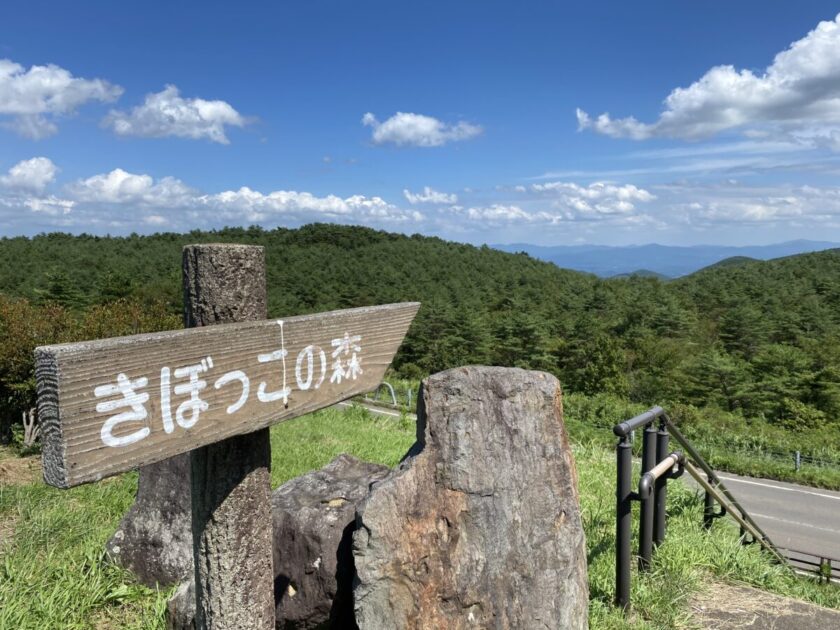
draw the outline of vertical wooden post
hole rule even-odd
[[[270,439],[268,428],[245,435],[237,436],[191,451],[191,472],[192,526],[196,592],[196,628],[201,629],[271,630],[275,625],[272,554],[272,522],[270,506]],[[267,318],[264,247],[213,244],[186,246],[183,251],[183,271],[185,323],[189,327],[263,319]]]

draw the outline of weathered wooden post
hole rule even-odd
[[[272,556],[272,522],[270,508],[270,435],[267,426],[252,433],[236,436],[191,451],[191,488],[193,551],[196,592],[196,625],[198,629],[231,628],[274,630],[275,622]],[[264,248],[256,245],[188,245],[183,251],[184,318],[186,328],[263,319],[267,317],[266,274]]]
[[[269,473],[270,451],[268,428],[271,424],[315,411],[377,387],[420,305],[406,302],[265,321],[265,268],[262,248],[220,245],[189,246],[184,252],[185,320],[189,329],[36,348],[38,414],[42,424],[44,477],[47,483],[65,489],[191,452],[193,529],[198,622],[199,628],[231,629],[273,628],[274,614]]]

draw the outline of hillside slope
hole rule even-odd
[[[840,411],[840,249],[767,261],[741,261],[736,265],[718,265],[671,282],[637,275],[610,280],[558,268],[523,254],[513,254],[416,235],[410,237],[363,228],[320,224],[293,230],[229,229],[216,232],[107,238],[58,234],[0,240],[0,311],[5,296],[29,298],[30,304],[6,310],[32,320],[57,316],[47,303],[90,318],[102,317],[90,306],[126,297],[137,307],[163,299],[172,315],[181,311],[180,250],[186,243],[220,241],[261,244],[267,251],[270,316],[279,316],[414,299],[423,305],[393,365],[400,376],[416,378],[450,367],[467,364],[497,364],[547,370],[558,375],[569,393],[611,396],[644,404],[673,403],[720,410],[781,431],[773,442],[784,443],[783,435],[814,436],[818,444],[838,443]],[[31,381],[19,381],[32,352],[10,336],[17,329],[0,321],[0,347],[15,348],[16,355],[0,356],[0,398],[31,391]],[[54,338],[74,339],[70,332]],[[685,417],[710,417],[692,412]]]

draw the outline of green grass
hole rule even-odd
[[[14,527],[14,538],[0,550],[0,629],[85,628],[163,628],[163,614],[168,593],[134,585],[129,574],[102,562],[104,544],[131,503],[136,485],[136,475],[129,474],[62,492],[39,483],[0,487],[0,531]],[[701,528],[702,501],[681,484],[672,484],[669,499],[671,517],[667,541],[655,556],[651,573],[633,576],[633,614],[627,618],[612,606],[614,570],[614,461],[611,452],[592,442],[575,445],[589,557],[591,599],[590,616],[592,629],[632,628],[638,629],[687,627],[686,599],[709,579],[743,582],[840,609],[840,589],[797,578],[781,567],[774,565],[754,546],[744,547],[737,542],[737,530],[718,521],[710,534]],[[273,485],[323,465],[342,452],[390,465],[396,464],[414,440],[414,425],[411,421],[371,417],[359,408],[343,413],[327,410],[272,427]]]
[[[576,444],[574,448],[579,471],[582,514],[587,538],[590,590],[590,624],[593,629],[631,628],[636,629],[665,629],[690,627],[686,601],[710,580],[744,583],[773,592],[840,609],[840,588],[832,585],[822,586],[812,580],[798,577],[785,567],[772,563],[757,545],[742,546],[738,539],[738,529],[727,520],[717,521],[710,532],[702,528],[703,499],[681,482],[670,483],[668,493],[669,519],[666,540],[654,555],[650,572],[640,575],[634,571],[631,598],[633,613],[627,618],[611,604],[614,594],[615,462],[613,454],[592,443],[586,445]],[[638,505],[633,506],[634,541],[638,535]]]

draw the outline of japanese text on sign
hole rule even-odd
[[[251,392],[251,382],[245,371],[237,369],[215,375],[213,356],[207,356],[197,363],[173,368],[166,366],[160,369],[160,421],[162,430],[169,435],[176,430],[176,426],[187,431],[199,422],[201,413],[208,411],[209,403],[202,398],[202,393],[208,386],[208,378],[215,390],[239,387],[239,397],[225,409],[227,414],[234,414],[248,402]],[[141,441],[150,435],[155,419],[150,418],[146,406],[150,398],[147,375],[132,379],[120,371],[113,381],[95,386],[93,393],[97,400],[96,412],[103,415],[110,414],[103,422],[100,433],[102,442],[108,447],[122,447]],[[261,380],[256,387],[256,397],[261,404],[281,401],[287,407],[294,391],[287,378],[287,362],[288,352],[285,345],[284,322],[280,319],[280,348],[256,355],[257,363],[277,363],[277,380],[271,383]],[[361,336],[345,332],[343,336],[331,340],[329,384],[339,384],[344,380],[355,380],[363,373],[362,360]],[[300,391],[320,388],[326,380],[328,369],[327,351],[316,345],[307,345],[297,355],[294,366],[294,383]],[[125,432],[135,426],[135,431]]]

